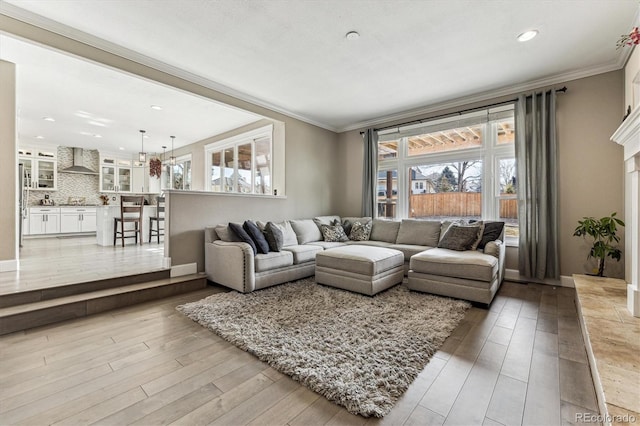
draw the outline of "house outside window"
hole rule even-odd
[[[499,220],[505,222],[505,240],[510,243],[516,243],[518,234],[517,205],[517,187],[515,161],[515,133],[512,104],[498,108],[386,130],[379,131],[377,210],[378,217],[392,219],[409,218],[439,220]]]
[[[191,189],[192,175],[192,161],[191,154],[179,157],[176,157],[176,165],[171,165],[168,160],[162,163],[162,189],[174,189],[189,190]]]
[[[273,126],[270,125],[207,145],[205,149],[206,185],[208,191],[229,193],[248,194],[271,195],[273,190],[272,185],[272,156]]]

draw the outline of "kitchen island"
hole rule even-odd
[[[97,244],[101,246],[113,246],[114,218],[120,217],[120,205],[106,205],[96,207],[96,232]],[[148,242],[149,229],[150,223],[149,217],[156,214],[156,205],[144,205],[143,209],[142,230],[142,236],[144,243]],[[124,226],[132,227],[131,223]],[[127,235],[135,235],[132,233],[127,233]],[[129,240],[126,244],[132,244]],[[156,239],[151,241],[157,241]]]

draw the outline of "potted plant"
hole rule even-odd
[[[583,220],[578,221],[578,225],[575,230],[573,236],[585,237],[590,236],[593,240],[593,244],[586,259],[593,257],[597,259],[598,265],[598,269],[597,276],[602,277],[604,273],[605,261],[607,256],[620,262],[622,251],[613,244],[619,242],[620,238],[617,234],[617,226],[625,226],[624,222],[616,217],[615,212],[610,215],[597,219],[590,217],[583,217]]]

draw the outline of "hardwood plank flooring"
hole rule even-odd
[[[178,313],[174,306],[225,290],[217,287],[0,337],[0,424],[123,425],[205,424],[236,425],[493,425],[574,424],[578,413],[593,413],[597,407],[574,302],[575,289],[505,282],[489,310],[475,307],[470,309],[465,318],[386,417],[381,419],[356,416],[313,392]]]
[[[48,288],[64,285],[155,271],[163,269],[164,243],[151,242],[140,245],[128,244],[123,247],[119,245],[113,246],[101,246],[97,245],[95,236],[81,236],[72,238],[49,237],[45,238],[28,238],[23,240],[23,245],[19,253],[19,271],[0,272],[0,294],[18,293],[30,290]]]

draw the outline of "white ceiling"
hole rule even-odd
[[[128,153],[138,152],[142,147],[140,129],[145,130],[144,151],[161,153],[164,145],[171,149],[171,135],[175,136],[175,148],[207,138],[261,119],[261,117],[170,88],[44,48],[0,35],[0,58],[17,64],[18,141],[20,145],[59,145]],[[152,105],[160,106],[163,110],[153,110]],[[45,116],[53,118],[54,122],[44,120]]]
[[[160,68],[165,67],[222,91],[334,130],[352,129],[390,117],[463,98],[472,99],[553,83],[621,68],[630,48],[616,50],[615,44],[621,34],[628,33],[638,18],[638,0],[428,0],[322,0],[312,1],[290,0],[164,0],[160,2],[152,0],[0,0],[0,12],[22,17],[65,34]],[[516,36],[529,28],[539,30],[539,36],[527,43],[516,42]],[[354,41],[345,40],[345,33],[357,30],[362,37]],[[102,82],[106,93],[109,83]],[[131,127],[134,133],[140,124]]]

